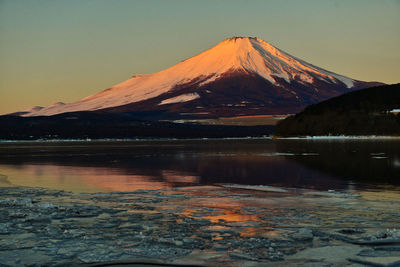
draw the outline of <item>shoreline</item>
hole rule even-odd
[[[288,137],[274,136],[270,136],[256,137],[232,137],[210,138],[147,138],[139,139],[135,138],[129,139],[130,138],[122,139],[118,138],[114,139],[112,138],[90,139],[52,139],[44,140],[46,139],[28,140],[0,140],[0,144],[3,143],[50,143],[65,142],[65,143],[72,142],[70,143],[79,142],[94,142],[92,143],[101,142],[150,142],[177,141],[213,141],[236,140],[400,140],[400,136],[381,136],[371,135],[349,136],[344,135],[336,136],[298,136]]]
[[[134,139],[136,138],[130,139],[120,139],[116,138],[116,139],[111,138],[97,139],[50,139],[46,140],[42,139],[32,140],[0,140],[0,144],[3,143],[35,143],[68,142],[99,142],[143,142],[170,141],[204,141],[211,140],[209,141],[228,140],[269,140],[273,138],[270,136],[266,136],[262,137],[235,137],[213,138],[205,138],[207,137],[201,138],[152,138]]]
[[[276,137],[276,139],[285,140],[400,140],[400,136],[383,136],[369,135],[349,136],[345,135],[342,135],[338,136],[304,136],[284,137]]]

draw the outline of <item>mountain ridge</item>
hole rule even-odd
[[[210,117],[246,115],[294,113],[299,111],[306,106],[349,91],[371,86],[377,84],[354,80],[345,76],[337,74],[315,66],[300,59],[296,58],[263,40],[256,37],[234,37],[223,40],[215,46],[162,71],[150,74],[135,75],[129,79],[107,89],[72,103],[62,104],[55,104],[39,110],[33,110],[20,115],[25,116],[49,116],[67,112],[105,110],[111,112],[123,112],[150,110],[160,110],[178,117],[182,114],[191,113],[195,116],[206,116]],[[248,85],[241,81],[246,80]]]

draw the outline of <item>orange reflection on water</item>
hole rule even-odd
[[[180,214],[197,219],[206,219],[218,225],[207,227],[207,230],[215,233],[221,232],[222,235],[225,230],[236,229],[243,236],[250,236],[259,235],[261,228],[259,227],[261,222],[265,222],[265,220],[261,220],[257,214],[248,214],[244,208],[246,204],[242,201],[229,198],[224,198],[214,197],[212,198],[208,198],[196,199],[196,202],[190,201],[186,203],[189,207],[185,208]],[[219,235],[213,237],[214,240],[218,240],[222,237]]]
[[[214,225],[204,227],[204,230],[213,233],[213,240],[220,240],[223,235],[232,231],[238,232],[241,236],[258,237],[263,237],[272,239],[281,238],[284,231],[275,229],[276,227],[275,220],[270,220],[267,218],[272,218],[278,216],[282,216],[280,203],[282,202],[282,207],[292,207],[294,200],[296,204],[303,205],[303,203],[297,199],[287,197],[288,193],[278,193],[284,195],[285,198],[276,196],[277,192],[252,192],[252,196],[247,195],[248,191],[243,191],[236,189],[229,192],[225,191],[221,191],[220,187],[208,187],[202,190],[188,187],[180,191],[194,196],[183,203],[176,203],[185,209],[179,214],[196,219],[206,219],[212,222]],[[224,196],[219,195],[223,192]]]
[[[83,176],[83,182],[90,188],[95,187],[100,188],[107,191],[130,191],[150,189],[156,189],[171,188],[167,183],[150,180],[149,182],[149,177],[141,175],[109,174],[105,174],[101,176],[95,175],[97,176],[87,175]]]
[[[255,215],[243,214],[242,214],[240,210],[234,209],[225,209],[221,207],[218,207],[222,210],[220,211],[215,211],[216,216],[212,215],[198,216],[198,214],[203,213],[204,213],[204,211],[194,208],[186,208],[185,211],[180,213],[181,214],[189,217],[207,219],[214,223],[223,222],[227,223],[232,222],[239,222],[256,221],[260,221],[259,217]],[[213,213],[215,212],[211,212],[209,213]]]
[[[17,166],[0,165],[1,174],[5,182],[20,186],[41,187],[52,189],[76,192],[98,192],[121,191],[132,191],[146,189],[161,189],[172,188],[177,183],[196,183],[200,178],[196,176],[186,175],[171,171],[161,171],[158,176],[138,174],[127,174],[120,170],[106,167],[92,167],[70,166],[47,164],[25,164]]]
[[[197,183],[200,181],[200,177],[199,176],[187,175],[177,172],[173,171],[162,170],[161,173],[162,176],[165,181],[172,183]]]

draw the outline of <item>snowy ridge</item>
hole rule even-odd
[[[21,111],[24,112],[28,112],[26,113],[32,112],[36,112],[41,110],[45,107],[37,106],[35,106],[29,109]]]
[[[257,74],[273,84],[279,83],[277,78],[283,78],[288,84],[294,79],[306,84],[311,84],[317,79],[331,84],[342,82],[349,88],[354,87],[354,81],[349,78],[330,72],[298,59],[282,51],[268,43],[258,38],[248,37],[233,37],[225,40],[212,48],[162,71],[153,74],[137,75],[108,89],[87,97],[79,101],[66,104],[57,104],[38,110],[34,110],[22,116],[54,115],[60,113],[86,110],[90,111],[129,104],[156,97],[171,90],[180,85],[193,82],[195,86],[203,85],[215,81],[227,73],[237,71],[253,74]],[[192,100],[200,97],[199,93],[181,98],[178,102]],[[177,103],[164,100],[159,105],[170,103]]]
[[[188,94],[184,94],[174,97],[166,99],[160,102],[158,105],[162,105],[176,103],[181,103],[189,101],[196,99],[200,97],[197,93],[190,93]]]

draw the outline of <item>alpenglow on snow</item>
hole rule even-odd
[[[73,103],[57,104],[41,109],[37,108],[21,112],[22,116],[47,116],[66,112],[85,111],[118,112],[141,112],[145,111],[158,112],[175,116],[184,114],[199,115],[209,117],[267,114],[285,114],[297,112],[307,106],[352,90],[373,86],[377,84],[359,81],[320,68],[290,55],[259,38],[253,37],[234,37],[225,40],[213,47],[195,56],[185,60],[169,68],[153,74],[136,75],[129,79],[110,88]]]

